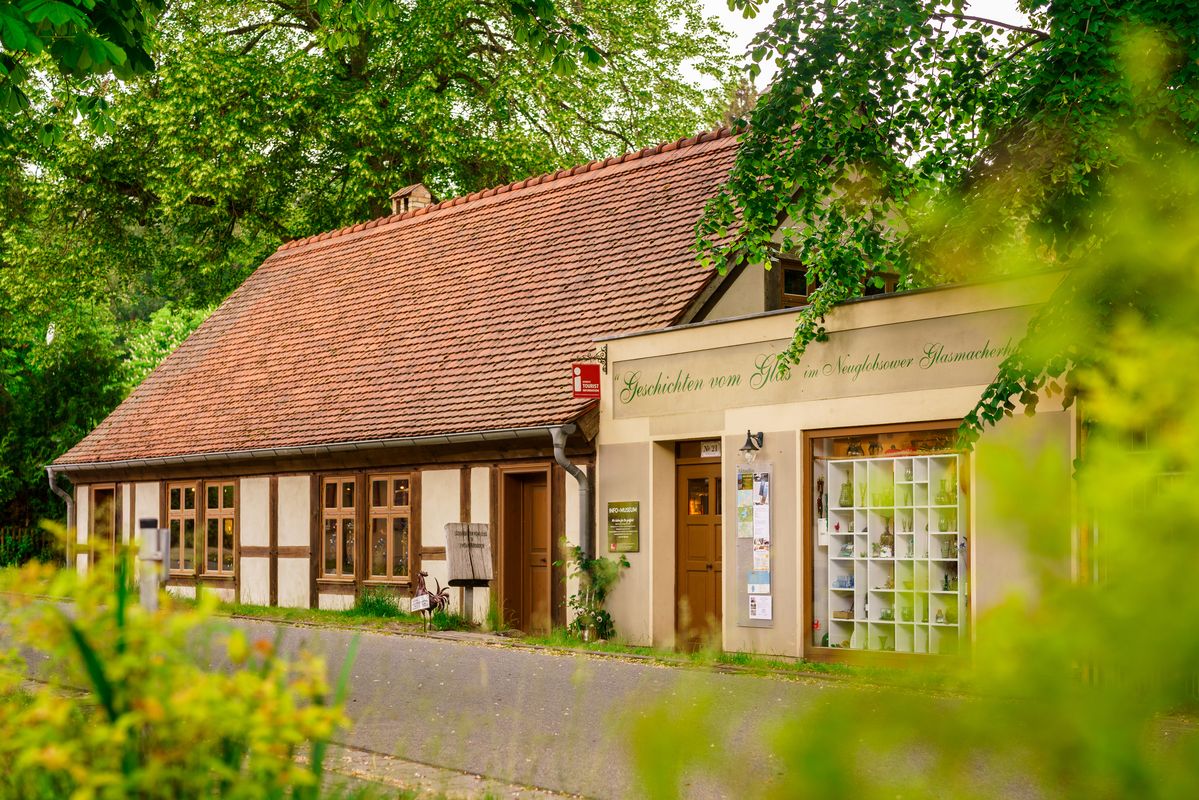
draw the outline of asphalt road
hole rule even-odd
[[[733,733],[726,740],[706,742],[711,756],[735,764],[746,780],[768,778],[772,769],[762,739],[769,720],[845,688],[819,679],[797,681],[680,669],[609,659],[568,656],[445,640],[362,633],[348,705],[354,725],[343,740],[348,745],[517,783],[595,798],[627,798],[640,796],[623,729],[636,714],[659,708],[682,714],[685,704],[712,702],[731,718]],[[302,646],[325,655],[332,675],[339,669],[353,633],[339,630],[282,626],[285,652]],[[737,795],[697,776],[685,783],[687,797],[732,797]],[[267,622],[236,620],[253,638],[275,638],[277,625]]]
[[[869,725],[870,706],[895,690],[817,678],[785,678],[676,668],[620,659],[562,655],[483,643],[490,637],[477,637],[471,642],[292,625],[257,620],[217,618],[216,627],[238,626],[253,639],[278,640],[285,656],[303,649],[325,657],[332,683],[355,636],[360,638],[347,704],[353,725],[339,740],[348,746],[446,769],[481,775],[508,783],[603,800],[644,797],[627,728],[641,720],[657,725],[664,718],[682,732],[680,740],[667,740],[655,758],[676,746],[689,748],[693,762],[703,766],[685,771],[679,783],[685,798],[741,798],[754,793],[745,790],[778,776],[768,740],[774,724],[850,692],[866,702],[864,725]],[[1037,797],[1017,766],[974,763],[968,772],[1012,800]],[[867,758],[853,766],[876,778],[921,772],[919,749]],[[916,704],[921,718],[911,719],[915,732],[953,712],[953,701],[931,697]],[[687,714],[695,706],[722,721],[721,730],[708,732],[689,721]],[[852,726],[829,736],[828,753],[855,746]],[[27,650],[24,655],[35,678],[44,658]]]

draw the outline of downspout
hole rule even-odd
[[[549,428],[553,443],[555,461],[576,479],[579,485],[579,508],[580,518],[579,527],[580,545],[586,558],[593,558],[595,553],[594,538],[592,530],[591,481],[588,473],[568,460],[565,453],[566,438],[577,429],[573,423]]]
[[[64,545],[64,556],[67,564],[71,564],[71,548],[75,545],[76,537],[75,525],[76,519],[73,495],[65,491],[58,485],[57,480],[58,472],[51,466],[46,466],[46,472],[50,488],[57,495],[64,500],[66,505],[67,521],[66,527],[68,540]]]

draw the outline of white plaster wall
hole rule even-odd
[[[221,602],[228,603],[234,603],[236,600],[235,591],[231,588],[206,588],[205,591],[214,593],[218,597]]]
[[[568,472],[565,472],[565,536],[571,543],[576,545],[580,543],[580,520],[579,509],[580,505],[579,490],[579,483],[575,477]],[[564,599],[568,600],[570,596],[577,593],[579,582],[577,578],[569,577],[570,569],[568,565],[565,595]],[[567,605],[567,622],[574,618],[568,605]],[[559,557],[565,557],[557,551],[558,544],[555,543],[555,551]],[[580,466],[585,470],[586,466]]]
[[[240,482],[239,534],[240,545],[265,547],[269,545],[269,515],[270,479],[265,477],[244,478]]]
[[[618,639],[634,645],[649,645],[654,643],[651,619],[652,603],[648,601],[653,591],[651,574],[659,571],[652,558],[650,521],[654,519],[653,493],[651,489],[651,444],[645,442],[599,446],[597,455],[598,469],[606,476],[597,497],[597,508],[605,510],[599,516],[606,522],[607,502],[640,501],[640,552],[626,554],[631,566],[625,572],[608,597],[607,607],[613,618]],[[610,555],[606,528],[597,539],[597,554]],[[673,598],[667,602],[665,612],[673,616]]]
[[[461,502],[460,497],[461,479],[459,469],[422,471],[420,476],[421,496],[421,546],[433,547],[446,546],[445,524],[459,522],[461,515]],[[430,576],[426,579],[429,591],[436,591],[436,579],[443,588],[448,586],[448,565],[446,561],[422,560],[421,567]],[[460,613],[461,592],[456,588],[450,588],[450,611]]]
[[[265,606],[270,605],[269,582],[269,565],[270,559],[266,557],[242,557],[240,561],[240,598],[242,603]]]
[[[767,276],[766,270],[755,264],[746,266],[727,288],[721,297],[703,319],[708,320],[718,320],[763,312],[765,308],[765,283],[767,279],[778,281],[778,272],[774,270]]]
[[[354,606],[355,596],[351,594],[335,594],[319,593],[319,608],[327,610],[346,610]]]
[[[88,557],[86,553],[80,553],[76,555],[76,567],[78,575],[86,575],[88,571]]]
[[[136,522],[133,518],[132,500],[133,496],[132,486],[127,483],[121,485],[121,493],[120,497],[121,509],[121,538],[124,543],[128,543],[134,540],[134,532],[136,529]]]
[[[285,607],[307,608],[311,606],[310,594],[310,567],[308,558],[280,557],[278,561],[278,606]]]
[[[470,478],[470,488],[471,494],[470,501],[470,522],[476,524],[490,524],[490,489],[491,469],[487,467],[477,467],[471,469]],[[474,594],[474,609],[472,619],[478,622],[484,621],[490,604],[490,588],[476,588]]]
[[[76,544],[86,544],[90,534],[89,524],[90,516],[89,512],[90,504],[90,486],[83,485],[76,487]]]
[[[134,522],[134,532],[133,540],[136,541],[137,537],[136,532],[139,528],[141,519],[153,519],[155,527],[165,527],[159,517],[160,513],[159,501],[160,491],[160,484],[156,482],[145,482],[135,484],[135,501],[138,520]]]
[[[193,599],[196,597],[196,591],[194,586],[167,586],[166,591],[173,596],[182,598]]]
[[[278,546],[310,546],[311,504],[311,478],[307,475],[279,477],[277,489],[278,495]],[[280,592],[282,596],[282,572],[280,578]],[[307,572],[305,572],[305,587],[307,587]]]
[[[477,467],[471,469],[470,475],[471,507],[470,522],[478,524],[490,524],[490,485],[491,469],[487,467]]]
[[[421,539],[423,546],[431,547],[446,546],[444,525],[460,521],[461,512],[460,503],[460,470],[452,470],[434,470],[422,471],[420,476],[421,494]]]
[[[307,475],[279,477],[277,483],[277,504],[278,545],[282,547],[311,547],[311,477]],[[278,591],[277,602],[280,607],[311,608],[312,600],[310,593],[310,558],[280,557],[278,561]]]

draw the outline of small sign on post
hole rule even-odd
[[[141,518],[139,522],[140,552],[139,556],[142,563],[139,584],[139,599],[144,608],[151,611],[158,610],[158,590],[166,581],[169,574],[170,562],[170,534],[169,529],[157,527],[157,520],[150,518]]]
[[[573,363],[572,368],[572,394],[575,399],[600,399],[600,392],[601,378],[600,365],[595,363]]]
[[[473,621],[474,587],[487,587],[493,579],[493,568],[489,530],[486,524],[449,523],[445,526],[448,585],[465,587],[462,612],[468,621]]]

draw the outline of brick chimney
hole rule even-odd
[[[429,190],[422,183],[416,183],[405,187],[397,191],[390,196],[393,214],[399,214],[431,205],[435,202]]]

